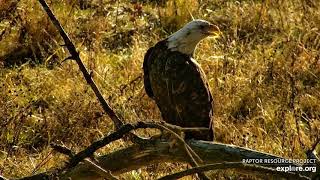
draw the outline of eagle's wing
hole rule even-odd
[[[183,127],[210,127],[212,114],[213,114],[213,101],[209,86],[206,78],[204,73],[199,64],[190,57],[186,55],[182,54],[178,52],[173,52],[169,55],[164,68],[165,79],[167,79],[166,84],[168,100],[170,103],[171,109],[169,114],[176,113],[175,123]],[[173,118],[171,114],[169,118]]]
[[[153,51],[154,47],[150,47],[152,48],[149,48],[144,57],[143,67],[144,75],[144,84],[145,90],[147,94],[150,98],[153,98],[154,96],[151,86],[149,75],[149,63],[152,63],[149,61],[152,61],[151,56],[151,55]]]

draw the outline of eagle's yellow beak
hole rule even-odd
[[[222,33],[219,28],[218,26],[211,24],[207,26],[206,26],[204,30],[206,33],[207,34],[211,36],[219,37]]]

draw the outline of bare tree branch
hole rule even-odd
[[[71,159],[74,155],[74,154],[71,150],[64,146],[59,145],[54,143],[51,143],[50,145],[54,150],[58,152],[66,155],[70,157]]]
[[[55,27],[57,28],[65,43],[65,45],[70,53],[71,54],[70,59],[74,59],[77,63],[84,77],[87,82],[91,87],[98,99],[102,106],[104,110],[109,116],[114,123],[116,127],[116,129],[120,128],[120,126],[124,124],[123,123],[103,97],[100,91],[96,85],[90,74],[87,70],[80,57],[74,45],[71,41],[67,34],[53,13],[50,9],[45,0],[39,0],[39,1],[51,20]]]
[[[153,122],[138,122],[134,124],[126,124],[122,126],[115,132],[111,133],[111,134],[104,137],[104,138],[93,143],[88,147],[84,150],[76,154],[75,154],[69,149],[60,145],[52,144],[52,147],[57,151],[64,154],[68,155],[71,159],[67,166],[68,169],[72,168],[78,164],[80,162],[86,158],[92,156],[94,152],[103,147],[114,141],[118,140],[124,137],[124,135],[128,133],[133,130],[141,128],[154,128],[161,129],[167,131],[172,134],[184,145],[186,149],[188,154],[190,154],[192,161],[196,161],[195,163],[199,164],[196,162],[202,163],[201,159],[184,140],[184,139],[179,136],[175,131],[183,132],[186,131],[193,131],[191,130],[199,131],[199,129],[195,128],[183,128],[165,123],[163,122],[162,124]],[[193,159],[196,158],[196,160]]]
[[[92,156],[94,152],[112,142],[122,138],[124,135],[128,133],[132,130],[140,128],[147,128],[146,124],[142,123],[138,123],[134,124],[126,124],[122,126],[115,132],[114,132],[100,140],[93,143],[88,147],[84,150],[80,152],[73,156],[68,165],[67,168],[72,168],[78,164],[80,162],[86,158]]]
[[[188,156],[186,151],[182,151],[180,147],[175,146],[171,148],[171,142],[158,138],[154,139],[152,138],[144,144],[135,144],[128,147],[96,158],[100,167],[107,171],[111,171],[113,175],[116,175],[153,164],[167,162],[175,162],[190,163],[190,159],[185,157]],[[190,140],[186,142],[200,157],[204,162],[204,164],[212,164],[226,162],[241,162],[245,159],[279,159],[286,160],[285,158],[253,150],[232,145],[210,142],[194,140]],[[65,179],[65,178],[78,179],[101,179],[102,177],[92,166],[85,163],[79,163],[73,168],[59,175],[58,178]],[[255,173],[252,175],[257,175],[265,178],[269,177],[267,173],[254,170],[250,171],[235,167],[234,170],[241,173]],[[314,177],[320,174],[318,172],[296,172],[303,176]],[[273,164],[256,164],[263,167],[276,169],[275,168],[281,165],[275,163]],[[50,172],[40,174],[31,177],[50,177]],[[289,163],[284,166],[300,167],[298,164]],[[36,179],[28,177],[25,179]]]
[[[136,144],[128,147],[97,158],[103,168],[110,171],[115,175],[119,174],[153,164],[167,162],[179,162],[190,163],[190,159],[187,156],[187,152],[181,151],[181,147],[171,147],[170,142],[159,139],[155,139],[149,140],[149,142],[143,145],[138,145]],[[210,164],[226,162],[241,162],[245,159],[281,159],[285,160],[285,158],[253,150],[232,145],[210,142],[194,140],[187,141],[188,145],[197,153],[204,162],[204,164]],[[78,178],[78,177],[92,179],[100,177],[95,173],[90,171],[90,167],[83,164],[79,164],[61,177],[65,177]],[[268,168],[275,168],[282,165],[274,163],[272,164],[257,164],[260,166]],[[310,172],[297,172],[301,175],[313,177],[318,173]],[[285,166],[299,167],[299,165],[293,163],[289,163]],[[268,177],[266,173],[262,172],[256,172],[254,173],[266,177]],[[243,170],[234,168],[235,171],[243,172]]]

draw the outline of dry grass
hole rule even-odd
[[[251,1],[242,1],[206,0],[199,2],[195,0],[170,0],[158,6],[155,1],[139,1],[135,4],[127,0],[113,1],[96,0],[83,5],[76,0],[51,1],[50,5],[78,48],[87,67],[94,72],[94,78],[105,96],[117,113],[129,123],[139,119],[160,119],[159,113],[154,103],[146,96],[143,87],[141,66],[144,54],[148,47],[179,28],[190,19],[189,11],[194,17],[216,22],[225,34],[221,38],[204,40],[197,49],[195,56],[207,74],[215,101],[215,129],[217,141],[224,143],[230,143],[291,158],[305,158],[304,153],[312,144],[320,133],[320,3],[315,0],[301,0],[283,1],[279,0]],[[0,57],[1,63],[0,82],[0,174],[10,177],[27,176],[34,172],[41,172],[62,164],[64,157],[52,152],[48,143],[59,141],[77,151],[114,129],[111,121],[103,112],[91,90],[86,84],[74,62],[58,63],[68,56],[60,38],[36,0],[21,0],[15,5],[16,0],[0,0]],[[186,167],[178,164],[160,164],[127,173],[121,177],[127,179],[151,179]],[[103,153],[127,146],[125,142],[118,141],[98,153]],[[222,175],[227,179],[237,178],[233,173],[213,173],[216,178]],[[6,63],[7,59],[19,65]],[[147,135],[151,132],[142,131]]]

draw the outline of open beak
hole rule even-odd
[[[218,37],[219,37],[222,33],[219,28],[218,26],[211,24],[206,27],[204,29],[205,34],[212,36],[212,35]]]

